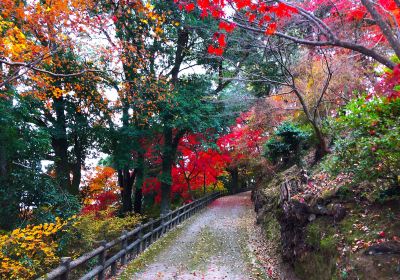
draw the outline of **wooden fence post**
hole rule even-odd
[[[125,230],[121,233],[123,233],[123,239],[121,245],[121,249],[125,251],[124,252],[121,258],[121,263],[122,265],[126,265],[127,263],[127,257],[128,251],[127,253],[128,239],[128,235],[127,237],[128,232],[129,231]]]
[[[170,217],[169,212],[165,215],[164,220],[164,225],[165,223],[164,229],[164,233],[167,233],[168,231],[169,223],[168,225],[169,219]]]
[[[60,279],[63,280],[68,280],[69,276],[70,268],[71,257],[64,257],[62,258],[61,259],[61,264],[64,268],[65,266],[66,271],[61,275]]]
[[[144,250],[143,245],[143,225],[140,225],[139,231],[138,233],[139,247],[138,254],[142,252]]]
[[[100,244],[103,248],[103,249],[99,255],[98,260],[98,265],[104,266],[98,275],[98,280],[105,280],[105,269],[106,253],[106,249],[105,247],[106,241],[104,240],[100,242]]]
[[[167,227],[168,229],[168,231],[170,231],[172,227],[172,211],[170,210],[168,214],[168,222],[169,222]]]
[[[159,238],[160,237],[165,233],[165,219],[166,215],[162,214],[161,215],[161,229]]]
[[[114,276],[116,275],[117,271],[117,261],[114,261],[111,265],[111,275]]]
[[[173,221],[176,216],[176,212],[175,214],[172,210],[171,213],[171,215],[170,220],[171,218],[171,222],[170,226],[171,224],[171,228],[172,230],[175,226],[175,222],[177,221]]]
[[[153,236],[154,232],[153,234],[154,226],[154,221],[152,218],[148,221],[150,221],[149,232],[151,232],[151,233],[148,239],[148,243],[147,247],[151,245],[154,241],[153,240]]]
[[[181,222],[181,210],[180,208],[177,212],[177,224],[180,224]]]

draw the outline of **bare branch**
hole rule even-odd
[[[397,65],[389,59],[381,55],[375,51],[374,52],[373,48],[368,48],[362,45],[351,42],[341,40],[334,36],[332,32],[326,24],[317,17],[311,14],[306,11],[302,12],[302,16],[306,16],[308,20],[310,20],[312,24],[317,25],[319,29],[325,32],[324,34],[327,39],[322,41],[318,40],[310,40],[289,35],[283,32],[278,31],[274,33],[277,36],[291,41],[299,44],[311,46],[325,46],[340,47],[354,51],[358,52],[364,55],[372,58],[386,66],[392,69]],[[265,30],[240,22],[244,22],[249,23],[244,19],[237,16],[233,18],[236,19],[235,24],[240,28],[261,34],[265,34]],[[397,42],[399,50],[400,48],[399,42]],[[292,5],[292,7],[299,8],[299,7]],[[368,0],[361,0],[364,1],[370,1]]]
[[[0,88],[4,86],[6,84],[26,73],[29,71],[31,71],[43,73],[53,77],[62,78],[80,76],[86,73],[104,73],[104,71],[93,69],[83,69],[83,70],[79,72],[66,74],[56,73],[43,69],[35,67],[36,64],[20,62],[11,62],[6,60],[0,59],[0,63],[2,63],[8,65],[12,67],[16,67],[25,68],[25,71],[21,74],[16,75],[10,78],[5,81],[0,83]]]
[[[315,123],[316,119],[318,108],[329,86],[330,82],[332,78],[332,72],[327,58],[325,53],[323,51],[323,54],[325,65],[327,69],[327,77],[325,81],[324,85],[318,100],[315,106],[313,114],[313,119]]]
[[[361,0],[362,4],[366,7],[368,11],[372,16],[379,26],[383,34],[388,41],[391,46],[398,57],[400,57],[400,43],[399,41],[393,33],[389,24],[386,22],[375,8],[373,3],[369,0]]]

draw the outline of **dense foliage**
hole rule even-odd
[[[288,122],[284,122],[275,130],[273,135],[265,144],[265,156],[269,158],[276,165],[279,161],[284,165],[291,163],[298,163],[301,155],[302,149],[304,149],[307,141],[310,137],[310,135],[294,124]]]
[[[340,116],[334,120],[334,135],[336,135],[334,155],[328,161],[329,170],[336,173],[343,172],[351,173],[354,177],[354,181],[358,182],[366,180],[371,181],[387,181],[391,185],[399,184],[398,179],[400,163],[400,121],[399,117],[400,113],[400,99],[396,99],[391,101],[385,97],[375,97],[367,99],[363,98],[356,99],[347,104],[344,108]]]
[[[57,264],[61,256],[77,256],[92,248],[99,240],[116,238],[124,229],[130,229],[149,218],[169,211],[213,191],[226,189],[233,193],[253,186],[255,182],[293,165],[303,165],[303,155],[311,154],[313,164],[324,158],[324,170],[334,177],[346,176],[353,186],[368,181],[381,191],[399,187],[400,157],[400,59],[400,3],[396,0],[337,0],[275,1],[251,0],[149,0],[116,1],[42,0],[22,1],[2,0],[0,7],[0,279],[33,279]]]
[[[36,225],[29,225],[24,228],[18,228],[7,234],[0,236],[0,277],[3,279],[30,279],[37,275],[46,273],[48,267],[53,267],[58,264],[59,258],[57,254],[57,250],[59,245],[56,238],[68,223],[60,220],[57,216],[54,223],[47,223]]]

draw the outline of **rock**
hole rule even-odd
[[[315,214],[311,214],[308,218],[309,222],[311,222],[315,220],[316,219],[316,215]]]
[[[307,204],[294,200],[290,200],[292,201],[287,201],[282,205],[283,211],[282,215],[278,219],[279,223],[281,227],[281,241],[282,255],[284,260],[289,262],[293,264],[297,257],[302,255],[303,253],[307,251],[307,246],[304,239],[305,237],[304,231],[306,226],[309,222],[310,213],[310,208]]]
[[[364,253],[367,255],[371,255],[388,254],[400,254],[400,242],[392,241],[389,241],[373,245],[366,249]]]
[[[327,206],[328,211],[327,214],[334,217],[334,222],[338,222],[342,220],[346,215],[346,208],[340,204],[331,204]]]
[[[340,222],[339,221],[343,220],[346,215],[346,210],[343,206],[339,205],[341,206],[335,209],[334,217],[334,221],[336,222]]]
[[[328,210],[324,205],[320,204],[316,204],[312,209],[313,213],[317,215],[326,215],[330,212]]]

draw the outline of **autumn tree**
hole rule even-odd
[[[1,166],[0,177],[0,227],[7,230],[27,223],[52,221],[56,216],[67,217],[74,214],[80,207],[78,199],[59,187],[52,173],[43,170],[41,162],[52,152],[50,133],[45,128],[36,126],[33,120],[41,117],[40,102],[30,95],[22,96],[13,92],[7,92],[7,98],[0,98],[0,162]]]
[[[49,65],[53,65],[57,63],[54,59],[54,55],[65,48],[69,48],[80,38],[85,34],[84,30],[82,26],[87,22],[88,10],[93,3],[89,1],[82,2],[73,0],[65,1],[43,1],[39,3],[35,1],[25,2],[7,0],[0,2],[0,34],[0,90],[3,90],[29,75],[44,74],[54,78],[62,78],[79,76],[88,72],[100,72],[84,64],[78,69],[59,69],[49,68]]]
[[[170,206],[170,202],[172,179],[172,169],[176,161],[179,142],[186,133],[198,133],[204,131],[210,127],[218,127],[217,120],[213,117],[214,107],[212,103],[208,103],[203,99],[213,94],[210,82],[199,76],[192,76],[180,79],[175,86],[174,91],[174,95],[164,103],[161,111],[162,126],[163,142],[162,151],[161,176],[160,174],[162,196],[161,207],[164,212],[169,210]]]
[[[143,140],[148,133],[148,119],[156,109],[153,102],[164,96],[164,83],[163,78],[159,78],[154,71],[154,66],[157,59],[157,49],[152,46],[159,44],[162,31],[160,27],[163,21],[163,15],[154,11],[154,7],[141,1],[124,2],[102,1],[94,9],[95,17],[99,21],[91,28],[97,33],[106,37],[107,47],[103,49],[104,59],[116,66],[111,84],[118,94],[118,100],[114,107],[114,113],[121,116],[121,126],[115,124],[113,118],[109,119],[109,134],[110,141],[103,147],[106,152],[113,155],[113,165],[116,169],[118,174],[118,180],[122,193],[122,212],[129,212],[133,210],[140,213],[141,189],[144,177],[144,155],[146,150],[143,146]],[[137,193],[137,202],[134,210],[132,200],[134,185]]]
[[[111,167],[107,166],[96,166],[94,172],[90,173],[91,174],[86,175],[85,184],[85,188],[82,189],[84,199],[83,203],[86,205],[91,205],[101,194],[106,193],[112,193],[116,195],[119,193],[119,189],[117,183],[115,170]]]
[[[94,141],[94,128],[99,120],[97,114],[105,108],[102,104],[106,104],[99,93],[97,86],[97,70],[87,70],[94,65],[85,61],[84,55],[75,40],[80,40],[82,36],[81,28],[82,20],[86,19],[89,2],[84,4],[74,1],[45,1],[40,4],[32,2],[4,1],[1,4],[0,28],[1,36],[0,58],[1,62],[0,101],[2,105],[2,118],[9,127],[1,132],[1,147],[8,146],[12,149],[1,148],[0,154],[3,204],[10,205],[2,207],[8,214],[3,216],[15,216],[17,221],[21,219],[27,222],[54,220],[55,215],[68,216],[79,209],[78,200],[67,193],[78,195],[82,168],[88,152]],[[42,160],[54,162],[47,170],[42,167]]]
[[[229,132],[218,138],[217,143],[222,153],[230,157],[231,159],[226,169],[230,173],[231,179],[231,191],[235,193],[239,190],[240,177],[241,169],[244,169],[245,174],[245,165],[250,162],[259,158],[262,154],[262,146],[266,139],[266,135],[264,133],[266,129],[257,125],[254,118],[255,114],[254,109],[243,113],[236,119],[236,123],[230,127]]]
[[[214,109],[214,105],[210,102],[215,94],[224,88],[227,84],[222,84],[215,89],[211,87],[209,80],[204,76],[184,74],[195,66],[209,67],[215,73],[215,61],[204,57],[210,32],[197,17],[191,14],[183,14],[172,1],[154,1],[155,10],[167,11],[165,21],[165,35],[168,39],[161,44],[159,49],[163,55],[157,66],[156,72],[165,77],[170,86],[170,92],[165,99],[157,102],[158,114],[154,124],[159,128],[163,138],[161,153],[162,158],[160,179],[161,183],[161,208],[163,213],[167,212],[170,208],[172,176],[171,172],[176,160],[178,143],[187,132],[200,132],[209,127],[217,127],[211,113]],[[221,76],[225,70],[220,68]]]
[[[205,194],[207,187],[212,186],[218,183],[218,177],[224,174],[231,159],[229,155],[218,151],[217,146],[212,147],[213,140],[208,138],[203,134],[188,134],[181,139],[178,148],[178,160],[172,171],[173,188],[179,189],[183,196],[194,200],[194,195],[196,190],[201,190]]]
[[[400,42],[396,35],[398,31],[398,23],[399,19],[398,12],[400,4],[395,0],[373,2],[369,0],[354,1],[344,0],[335,2],[322,0],[312,0],[303,2],[291,1],[251,1],[235,0],[233,1],[204,1],[196,2],[192,9],[197,6],[201,11],[203,17],[212,16],[221,22],[220,29],[229,33],[238,28],[268,36],[273,35],[298,44],[317,47],[325,46],[343,49],[356,52],[373,59],[392,69],[397,65],[390,59],[391,53],[400,56]],[[177,1],[183,7],[192,7],[193,1]],[[214,49],[221,55],[226,44],[218,44]],[[236,12],[230,17],[226,8],[227,5]],[[380,47],[378,51],[376,44]],[[384,51],[389,50],[389,54]]]

